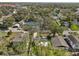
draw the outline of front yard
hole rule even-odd
[[[7,36],[7,32],[0,31],[0,37],[2,37]]]

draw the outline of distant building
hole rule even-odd
[[[0,4],[0,7],[7,6],[12,7],[16,7],[16,5],[14,4]]]
[[[71,9],[60,9],[60,13],[64,14],[67,13],[71,12]]]
[[[79,11],[79,8],[75,9],[78,11]]]

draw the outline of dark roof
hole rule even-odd
[[[33,22],[33,19],[27,19],[29,20],[24,20],[24,22]]]
[[[55,37],[51,40],[53,40],[52,43],[53,41],[53,46],[56,47],[69,47],[68,44],[67,44],[62,36],[58,36],[56,37]]]
[[[79,38],[77,36],[73,35],[70,35],[68,36],[73,43],[75,43],[79,42]]]

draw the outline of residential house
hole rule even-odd
[[[52,39],[52,44],[54,48],[66,49],[70,49],[69,48],[68,44],[67,44],[62,36],[57,36],[53,38]]]
[[[40,25],[39,22],[35,21],[32,19],[25,20],[20,23],[23,24],[23,27],[25,24],[26,26],[30,26],[31,27],[31,30],[27,30],[30,31],[31,33],[33,33],[33,39],[36,39],[37,38],[38,39],[37,37],[38,37],[38,33],[40,32]],[[26,28],[27,28],[27,27]],[[36,37],[36,38],[35,37]]]
[[[16,23],[18,24],[14,24],[13,27],[14,28],[20,28],[20,24]]]
[[[39,26],[39,23],[36,21],[31,20],[33,19],[30,19],[23,21],[26,22],[24,23],[30,25],[34,27],[37,26]]]
[[[8,28],[10,30],[13,32],[21,32],[22,30],[21,25],[19,23],[15,23],[13,26]]]
[[[40,29],[40,23],[31,19],[27,19],[29,20],[24,20],[20,22],[20,24],[27,25],[32,27],[32,29]]]
[[[67,13],[71,12],[71,9],[60,9],[60,13],[64,14]]]
[[[79,38],[77,36],[73,35],[69,35],[68,37],[69,37],[73,44],[72,47],[75,49],[79,49]]]
[[[17,45],[15,44],[22,42],[23,42],[29,39],[29,33],[28,33],[19,32],[15,34],[11,39],[13,39],[10,41],[14,43],[13,44]]]

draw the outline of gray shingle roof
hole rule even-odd
[[[62,36],[56,36],[58,37],[55,37],[52,39],[53,41],[52,40],[54,47],[69,47]]]
[[[79,42],[79,38],[77,36],[73,35],[69,35],[70,40],[74,43],[75,43]]]

